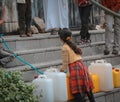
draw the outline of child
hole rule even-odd
[[[81,44],[88,43],[92,42],[91,41],[90,37],[90,33],[88,32],[89,28],[88,24],[89,26],[89,19],[92,6],[92,2],[91,4],[90,0],[74,0],[77,5],[78,5],[79,11],[81,22],[81,26],[80,37],[81,37],[80,41],[77,42]]]
[[[14,57],[11,51],[9,51],[5,50],[0,44],[0,67],[5,67],[7,63],[11,62],[14,58]],[[6,6],[4,6],[3,9],[3,16],[1,20],[0,21],[0,25],[4,23],[5,22],[6,14]],[[0,37],[0,43],[2,39]]]
[[[63,72],[68,68],[66,67],[69,67],[70,81],[70,83],[71,91],[77,102],[84,102],[84,96],[83,98],[82,94],[86,93],[90,101],[91,102],[95,102],[95,100],[92,92],[93,86],[93,84],[91,80],[90,76],[86,67],[83,63],[82,60],[82,56],[81,58],[82,53],[81,49],[76,46],[72,41],[71,36],[72,34],[70,30],[64,29],[59,32],[59,36],[62,42],[63,42],[62,53],[62,69],[61,67],[60,71]]]

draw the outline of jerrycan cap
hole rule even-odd
[[[38,75],[34,76],[34,79],[37,79],[38,77]]]

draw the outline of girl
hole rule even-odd
[[[59,36],[62,42],[63,42],[62,53],[62,69],[61,67],[60,71],[63,72],[67,69],[67,65],[69,67],[70,79],[70,83],[71,91],[75,98],[77,102],[84,102],[84,96],[83,98],[82,94],[86,93],[90,101],[91,102],[95,102],[95,101],[92,91],[93,87],[93,83],[92,82],[89,74],[87,69],[85,65],[83,64],[82,59],[81,57],[82,53],[81,49],[76,46],[72,41],[71,36],[72,34],[70,30],[64,29],[60,31],[59,32]]]

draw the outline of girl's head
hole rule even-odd
[[[70,37],[72,37],[72,33],[69,29],[65,28],[59,31],[59,36],[62,41],[67,44],[68,44],[69,47],[77,54],[81,55],[82,53],[81,49],[76,46],[77,45],[72,42],[72,38]]]
[[[69,30],[65,28],[59,31],[59,35],[60,39],[64,42],[68,42],[66,41],[71,40],[72,32]]]

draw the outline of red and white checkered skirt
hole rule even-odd
[[[70,78],[70,86],[72,94],[84,92],[88,92],[93,89],[93,84],[87,68],[83,63],[82,60],[78,60],[80,61],[77,61],[73,63],[69,64],[69,68]]]

